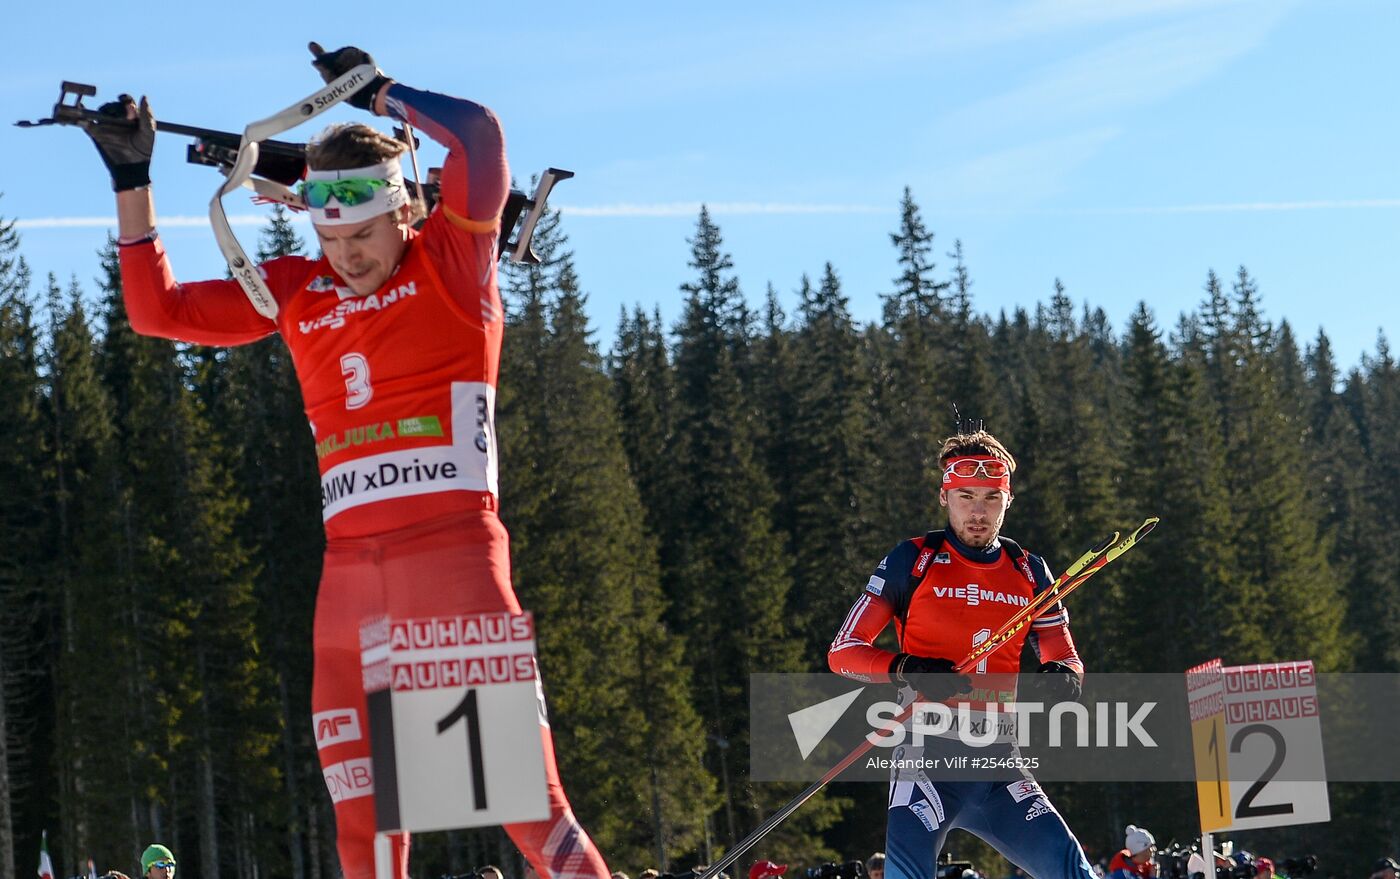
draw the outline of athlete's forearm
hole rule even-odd
[[[148,186],[116,192],[116,200],[118,223],[118,240],[125,242],[134,241],[150,234],[155,229],[155,212],[152,193]]]
[[[873,642],[893,618],[893,609],[882,598],[863,593],[852,608],[828,650],[828,665],[832,672],[858,680],[882,682],[890,679],[889,668],[896,654],[874,646]]]
[[[1056,624],[1042,626],[1038,621],[1032,628],[1032,646],[1040,663],[1061,662],[1083,675],[1084,667],[1070,632],[1067,621]]]
[[[417,127],[449,149],[440,184],[440,203],[459,217],[478,223],[494,223],[502,212],[509,189],[509,171],[505,153],[503,131],[493,111],[476,102],[412,88],[396,82],[388,86],[376,104],[385,114]]]

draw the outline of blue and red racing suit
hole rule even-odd
[[[374,789],[358,628],[369,617],[419,618],[521,610],[511,585],[507,534],[497,515],[497,470],[494,405],[504,315],[497,284],[497,233],[510,182],[503,137],[497,117],[480,104],[395,84],[386,92],[387,109],[449,148],[441,176],[441,199],[385,284],[370,296],[356,296],[326,261],[287,255],[259,267],[280,308],[275,322],[256,313],[234,280],[177,283],[159,239],[121,248],[124,295],[131,326],[140,333],[210,345],[242,345],[278,332],[295,364],[319,459],[327,547],[315,613],[312,711],[319,756],[336,813],[338,850],[345,879],[374,879]],[[555,765],[551,731],[541,711],[550,818],[504,828],[541,876],[551,879],[607,879],[610,871],[569,808]],[[407,833],[392,837],[397,877],[407,877]]]
[[[827,653],[832,671],[864,682],[887,682],[895,654],[874,645],[876,639],[893,620],[901,652],[929,658],[961,659],[1054,580],[1043,560],[999,539],[984,551],[965,546],[949,530],[902,542],[881,561],[848,615]],[[1038,784],[1025,769],[1014,769],[998,780],[946,780],[941,772],[936,780],[921,768],[933,756],[1016,757],[1014,740],[974,749],[950,734],[943,738],[931,736],[923,745],[901,744],[894,748],[887,820],[886,879],[934,879],[938,858],[949,830],[961,828],[983,839],[1036,879],[1095,879],[1083,850]],[[988,657],[974,669],[978,688],[972,696],[988,703],[1013,698],[1022,649],[1027,643],[1041,662],[1058,661],[1081,673],[1083,668],[1069,632],[1067,611],[1057,603],[1035,619],[1030,630]],[[906,686],[900,692],[901,705],[916,697]]]

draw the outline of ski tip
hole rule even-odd
[[[1117,543],[1121,536],[1121,532],[1115,531],[1112,535],[1091,550],[1091,553],[1098,554],[1105,552],[1108,548]]]
[[[1160,517],[1148,517],[1135,533],[1134,537],[1141,537],[1151,532],[1160,521]]]

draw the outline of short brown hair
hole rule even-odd
[[[951,458],[969,455],[988,455],[1004,462],[1012,473],[1017,467],[1014,459],[1001,442],[984,429],[969,433],[959,433],[946,438],[943,443],[939,458],[940,469],[945,468]]]
[[[330,127],[320,136],[308,144],[306,156],[308,167],[317,171],[344,170],[374,165],[399,156],[407,149],[406,144],[362,123],[342,123]]]

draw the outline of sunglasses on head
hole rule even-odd
[[[314,208],[324,208],[331,198],[335,198],[340,204],[349,207],[359,205],[372,200],[375,190],[389,185],[382,179],[359,177],[352,177],[335,180],[324,180],[304,181],[300,184],[299,193],[308,206]]]
[[[961,478],[970,478],[975,477],[980,473],[988,479],[1000,479],[1010,473],[1007,463],[995,459],[985,460],[964,459],[952,462],[945,471]]]

